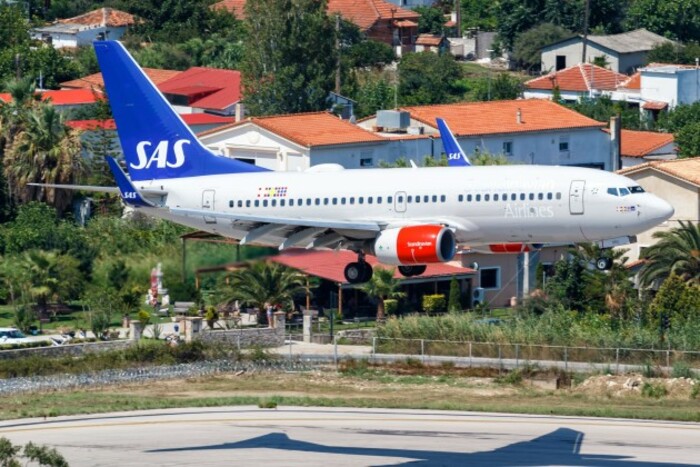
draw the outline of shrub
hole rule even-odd
[[[385,313],[388,315],[393,315],[397,313],[398,309],[398,300],[394,299],[385,299],[384,302],[385,309]]]
[[[666,388],[663,384],[654,384],[645,382],[642,388],[641,392],[643,396],[653,398],[659,399],[665,396],[669,393]]]
[[[444,294],[435,294],[433,295],[424,295],[422,301],[423,310],[427,313],[436,313],[445,311],[447,303]]]
[[[150,323],[151,319],[151,313],[145,310],[141,309],[138,313],[138,319],[142,325],[144,327]]]
[[[678,361],[673,364],[672,371],[672,378],[686,378],[690,379],[694,377],[694,374],[691,368],[686,362],[682,361]]]

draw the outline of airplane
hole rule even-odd
[[[245,440],[214,445],[153,449],[149,453],[185,452],[202,451],[231,451],[241,449],[274,449],[284,451],[348,456],[381,457],[393,459],[390,465],[434,466],[439,465],[466,465],[513,466],[530,467],[552,465],[583,466],[608,466],[627,465],[639,467],[658,467],[662,465],[679,465],[674,463],[662,464],[656,462],[638,461],[630,456],[580,453],[585,433],[568,428],[558,428],[552,432],[531,440],[516,443],[489,451],[465,452],[372,447],[361,447],[349,445],[336,446],[292,439],[285,433],[272,433]],[[398,465],[395,458],[411,459]]]
[[[514,253],[545,243],[573,243],[629,238],[670,218],[675,210],[665,201],[645,191],[637,182],[617,174],[592,169],[556,166],[489,166],[346,170],[338,164],[321,164],[301,172],[273,171],[213,153],[200,142],[119,41],[99,41],[94,43],[128,170],[128,177],[114,160],[109,162],[120,188],[53,185],[45,186],[120,192],[124,203],[151,215],[222,236],[238,239],[240,243],[274,246],[282,250],[294,247],[347,249],[357,253],[357,260],[345,266],[346,281],[355,284],[370,280],[373,268],[364,260],[365,254],[373,254],[381,264],[396,266],[405,277],[423,274],[427,264],[452,261],[459,246]]]

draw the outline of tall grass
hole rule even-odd
[[[616,322],[606,315],[588,314],[579,314],[561,309],[548,311],[541,315],[517,315],[512,319],[497,325],[480,322],[477,317],[471,314],[431,316],[412,315],[398,319],[390,319],[384,325],[377,328],[377,336],[381,338],[441,340],[550,345],[560,346],[656,349],[671,347],[678,350],[695,351],[700,350],[700,323],[679,324],[676,328],[672,328],[662,340],[659,330],[643,326],[636,322]]]

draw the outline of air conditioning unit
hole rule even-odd
[[[473,289],[472,294],[471,306],[473,307],[484,304],[485,302],[485,289],[481,287],[478,287]]]

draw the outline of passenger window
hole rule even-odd
[[[397,198],[397,202],[399,203],[403,203],[404,199],[403,196],[398,196]]]
[[[556,198],[557,200],[561,200],[561,192],[557,192],[556,194]]]
[[[364,204],[364,197],[359,197],[358,200],[358,204]]]
[[[529,200],[534,200],[535,196],[534,197],[534,193],[530,193],[529,196]]]
[[[235,201],[231,200],[229,202],[229,207],[232,208],[234,207],[234,202]]]
[[[472,200],[472,196],[473,195],[469,194],[467,196],[467,202],[471,202]]]
[[[608,188],[607,191],[607,193],[613,196],[619,196],[617,188]]]
[[[432,202],[435,203],[437,202],[437,195],[433,195],[432,198]]]
[[[440,201],[443,202],[447,201],[446,200],[446,195],[441,195],[440,197]]]
[[[489,194],[485,194],[484,197],[484,201],[488,201],[490,200],[490,196]]]
[[[412,195],[408,195],[407,198],[407,203],[412,203],[412,199],[413,199]]]
[[[263,200],[263,207],[267,207],[268,205],[268,200]]]
[[[514,193],[512,193],[511,196],[511,201],[516,201],[517,197],[518,196]]]
[[[285,207],[285,199],[281,199],[280,201],[280,205],[281,207]]]
[[[430,201],[430,197],[427,195],[426,194],[423,198],[423,202],[426,203],[428,203]]]
[[[478,194],[476,196],[476,201],[479,202],[481,201],[481,196],[482,195]]]
[[[356,203],[355,202],[355,198],[354,197],[350,197],[349,199],[349,203],[352,204]]]
[[[289,207],[294,206],[294,199],[290,199],[289,202],[289,206],[291,206]]]
[[[416,203],[420,203],[421,202],[421,198],[420,196],[416,196],[415,201]]]
[[[272,199],[274,200],[271,200],[271,205],[272,207],[276,207],[276,199]]]
[[[341,204],[344,205],[346,204],[346,199],[347,198],[343,197],[341,199]]]
[[[547,198],[548,200],[552,200],[553,198],[553,196],[551,192],[547,193]]]
[[[543,200],[544,198],[543,193],[538,193],[538,200]]]
[[[392,196],[388,196],[387,199],[387,203],[391,204],[393,202],[393,198]]]
[[[321,204],[321,202],[320,198],[315,198],[315,205],[317,205],[317,206]]]
[[[255,200],[254,205],[255,207],[259,207],[260,203],[259,200]]]
[[[369,196],[371,197],[368,197],[368,204],[373,204],[373,197]]]
[[[298,206],[302,206],[303,204],[303,198],[302,200],[301,198],[297,200],[297,204]]]
[[[499,200],[499,196],[498,194],[494,194],[494,201],[498,201]]]
[[[324,198],[323,203],[324,205],[328,205],[329,203],[329,198]]]
[[[463,195],[459,194],[461,195],[458,195],[458,201],[461,202],[462,202],[464,198]]]
[[[306,201],[306,205],[309,206],[312,204],[312,200],[311,198],[307,198]]]
[[[377,204],[381,204],[382,202],[382,197],[380,196],[378,197],[377,198]]]
[[[332,197],[332,203],[333,205],[337,205],[338,201],[338,198],[334,197],[333,199]]]
[[[243,203],[242,200],[238,200],[237,204],[238,208],[242,208],[243,207]]]
[[[250,200],[246,200],[246,206],[248,209],[251,205],[251,201]]]
[[[521,193],[520,196],[520,200],[523,201],[526,199],[526,195],[523,193]]]

